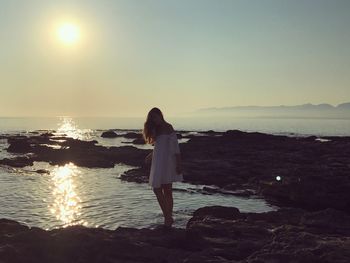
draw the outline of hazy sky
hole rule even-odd
[[[158,106],[168,115],[175,115],[205,107],[257,105],[303,104],[308,102],[337,104],[350,100],[350,1],[324,0],[258,0],[254,1],[216,0],[104,0],[68,1],[0,0],[0,116],[53,116],[62,115],[85,116],[144,116],[151,107]],[[79,27],[80,34],[78,42],[68,47],[57,38],[57,27],[66,21]]]

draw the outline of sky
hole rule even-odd
[[[153,107],[158,107],[169,116],[181,116],[201,108],[256,105],[261,106],[329,103],[334,105],[350,101],[350,1],[346,0],[192,0],[87,0],[83,1],[21,0],[0,0],[0,116],[110,116],[135,117],[144,116]],[[57,30],[64,23],[72,24],[80,30],[78,39],[73,45],[67,45],[58,37]]]

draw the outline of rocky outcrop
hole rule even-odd
[[[101,134],[101,137],[106,138],[114,138],[118,137],[118,134],[115,132],[111,130],[107,131],[106,131]]]
[[[167,232],[161,229],[155,230],[145,229],[119,228],[114,231],[102,229],[91,229],[80,226],[75,226],[47,231],[37,228],[29,228],[14,221],[2,219],[0,222],[0,262],[12,263],[13,262],[54,263],[97,262],[101,263],[118,262],[183,262],[190,252],[182,249],[185,243],[185,237],[186,233],[182,230],[175,229]]]
[[[142,139],[143,137],[141,133],[131,132],[129,132],[125,134],[122,136],[129,139]]]
[[[187,234],[199,247],[207,248],[200,252],[199,258],[221,258],[235,262],[346,262],[350,260],[350,254],[348,248],[350,244],[350,216],[337,210],[329,209],[318,212],[306,212],[300,209],[285,209],[264,213],[241,213],[235,208],[214,206],[202,208],[196,211],[187,225]],[[193,254],[191,258],[198,259],[198,254]]]
[[[132,143],[136,145],[141,145],[145,144],[145,140],[142,138],[137,138],[133,140]]]
[[[24,156],[18,156],[20,157],[10,158],[5,158],[1,160],[0,159],[0,164],[5,165],[7,165],[13,167],[21,168],[27,166],[31,166],[33,165],[33,161],[31,158]]]
[[[189,221],[186,229],[137,229],[120,227],[113,231],[99,228],[88,228],[81,226],[75,226],[47,231],[35,227],[29,228],[14,221],[4,219],[0,219],[0,261],[9,263],[16,262],[50,262],[54,263],[65,262],[126,262],[130,263],[143,262],[182,262],[186,263],[213,262],[238,262],[243,263],[274,262],[278,263],[321,262],[349,262],[350,258],[350,216],[340,211],[329,209],[314,213],[298,209],[286,209],[265,213],[242,213],[234,207],[226,207],[214,206],[201,208],[194,212],[193,216]]]
[[[311,210],[328,208],[330,207],[350,212],[350,158],[350,137],[327,137],[325,142],[320,141],[314,136],[303,138],[271,135],[259,133],[249,133],[238,131],[227,131],[220,134],[207,131],[211,135],[192,136],[187,143],[180,143],[183,163],[184,177],[187,182],[197,184],[214,185],[220,188],[222,192],[243,191],[250,189],[246,194],[250,191],[260,194],[279,205],[287,205],[306,208]],[[134,180],[139,182],[147,178],[147,169],[143,168],[127,171],[124,177],[130,181]],[[210,190],[219,191],[215,188]]]
[[[9,146],[7,150],[9,152],[17,154],[28,154],[25,156],[19,156],[11,159],[7,158],[0,160],[0,163],[16,167],[22,167],[32,165],[34,161],[43,161],[55,165],[61,165],[72,162],[79,166],[92,168],[96,167],[105,168],[109,168],[113,167],[118,163],[123,163],[128,165],[139,166],[143,165],[145,156],[151,151],[136,148],[132,146],[112,147],[107,148],[103,146],[97,145],[97,141],[84,141],[67,137],[43,136],[12,136],[8,137]]]

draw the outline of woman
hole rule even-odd
[[[172,125],[165,121],[162,112],[157,108],[152,108],[148,113],[146,122],[144,124],[143,135],[145,142],[154,145],[153,151],[146,157],[145,162],[147,163],[151,161],[151,166],[149,178],[149,184],[151,185],[156,196],[164,217],[164,225],[167,227],[171,227],[174,221],[172,216],[173,208],[172,183],[178,181],[182,181],[183,177],[181,165],[181,156],[176,133],[173,128]]]

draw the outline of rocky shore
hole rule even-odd
[[[226,207],[214,206],[197,209],[188,223],[186,229],[138,229],[118,227],[115,231],[98,228],[86,228],[82,226],[75,226],[47,231],[35,227],[30,228],[13,221],[0,219],[0,262],[21,263],[95,262],[102,263],[123,262],[128,263],[151,262],[158,263],[182,262],[186,263],[219,262],[249,262],[253,263],[268,262],[288,263],[301,262],[324,262],[334,263],[341,262],[345,263],[350,261],[350,216],[343,212],[332,209],[328,209],[315,212],[307,212],[301,209],[282,209],[278,211],[263,213],[242,213],[234,207]]]
[[[350,137],[296,137],[278,136],[259,133],[249,133],[231,130],[223,133],[213,132],[206,132],[201,136],[191,136],[189,141],[180,145],[183,161],[185,180],[191,183],[208,185],[207,192],[217,192],[241,195],[258,194],[278,205],[300,207],[311,210],[334,208],[350,212],[350,153]],[[129,181],[142,182],[147,182],[148,167],[143,166],[125,173],[122,178]]]
[[[225,132],[208,131],[197,134],[192,134],[184,131],[178,133],[178,137],[190,139],[185,143],[180,143],[185,181],[190,183],[208,185],[202,190],[208,193],[215,192],[247,196],[254,194],[260,195],[278,205],[300,207],[310,210],[332,208],[350,212],[350,149],[350,137],[296,137],[278,136],[259,133],[249,133],[233,130]],[[118,147],[105,147],[97,144],[97,141],[84,141],[67,137],[61,137],[48,133],[27,136],[3,136],[9,143],[7,151],[18,155],[12,158],[5,158],[0,160],[0,164],[16,167],[32,166],[34,161],[42,161],[60,165],[71,162],[83,167],[99,167],[104,168],[113,167],[119,163],[138,167],[128,171],[120,179],[141,183],[147,183],[150,166],[144,165],[144,158],[150,151],[129,145]],[[136,140],[138,145],[142,139],[141,133],[131,132],[117,136]]]
[[[195,134],[184,131],[178,132],[178,138],[187,138],[187,143],[180,143],[185,181],[190,183],[205,185],[200,191],[207,194],[216,193],[229,194],[242,196],[259,195],[283,208],[277,211],[265,213],[241,213],[234,207],[206,207],[196,210],[185,229],[173,229],[169,231],[162,229],[143,229],[119,228],[114,231],[102,229],[90,229],[80,226],[48,231],[36,228],[29,228],[18,223],[4,219],[0,221],[0,262],[255,262],[350,262],[350,137],[296,137],[280,136],[231,130],[226,132],[207,131]],[[31,166],[36,160],[61,165],[73,161],[77,166],[108,168],[120,163],[137,167],[124,173],[120,179],[146,184],[150,166],[144,164],[144,158],[151,150],[136,148],[136,144],[142,144],[141,134],[137,132],[118,134],[109,132],[104,138],[122,137],[135,140],[130,145],[118,147],[107,147],[99,145],[96,141],[84,141],[46,132],[24,136],[20,135],[4,135],[0,138],[8,141],[7,151],[14,156],[0,160],[0,164],[15,167]]]

